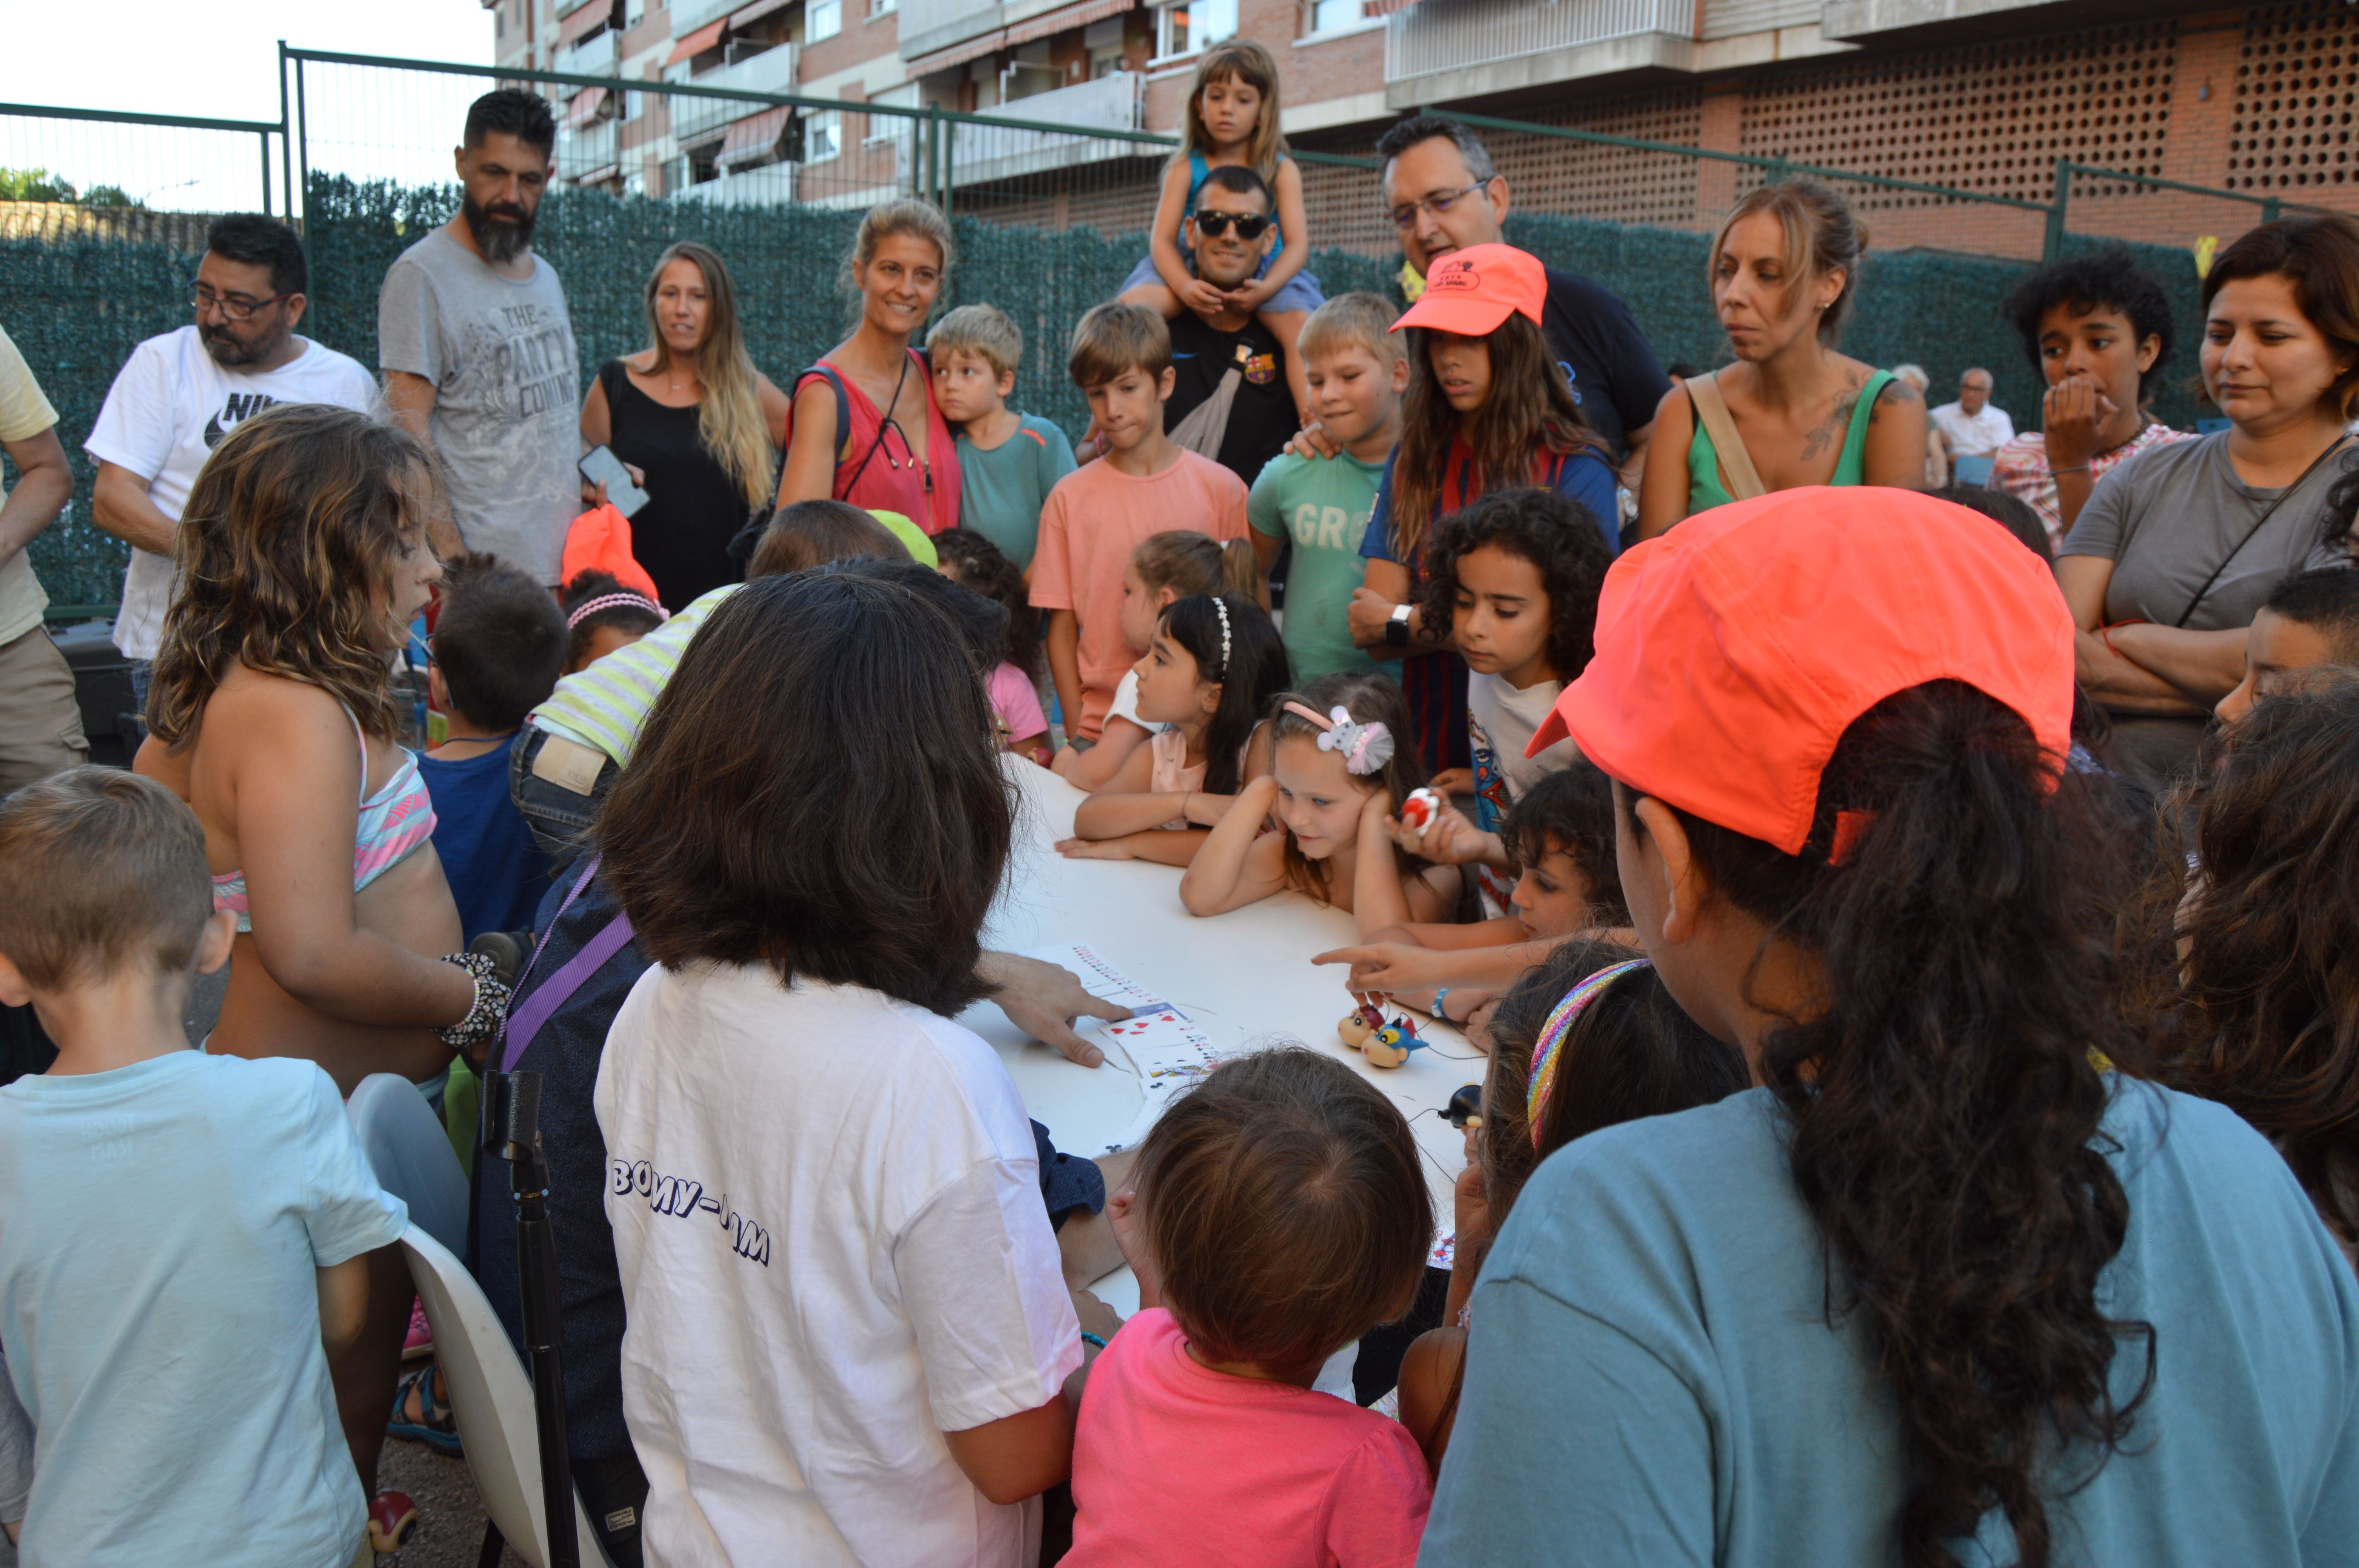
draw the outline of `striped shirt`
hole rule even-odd
[[[614,651],[559,682],[550,697],[529,715],[532,726],[595,749],[625,767],[631,760],[640,731],[655,701],[673,674],[688,643],[719,604],[743,584],[727,584],[701,595],[644,637]]]

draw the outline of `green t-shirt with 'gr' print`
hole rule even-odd
[[[1293,553],[1287,581],[1280,633],[1299,686],[1330,672],[1371,672],[1379,666],[1351,640],[1347,611],[1352,594],[1362,584],[1365,564],[1359,551],[1371,519],[1384,463],[1361,461],[1346,453],[1317,460],[1282,452],[1265,466],[1249,492],[1248,522],[1260,534],[1293,540]]]

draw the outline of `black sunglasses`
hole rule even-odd
[[[1272,220],[1265,215],[1234,214],[1217,211],[1199,211],[1192,216],[1201,233],[1216,238],[1223,236],[1234,223],[1237,238],[1245,242],[1255,241],[1270,226]]]

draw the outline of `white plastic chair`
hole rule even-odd
[[[410,1219],[452,1253],[464,1249],[470,1201],[468,1176],[460,1166],[441,1121],[411,1082],[395,1074],[374,1074],[364,1079],[347,1101],[347,1112],[380,1185],[408,1205]]]
[[[531,1568],[546,1568],[549,1562],[533,1390],[523,1363],[482,1289],[451,1252],[413,1223],[401,1241],[434,1337],[436,1355],[470,1468],[490,1520]],[[577,1495],[573,1510],[580,1561],[587,1568],[610,1563]]]

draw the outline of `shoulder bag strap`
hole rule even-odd
[[[1711,438],[1732,500],[1745,500],[1767,493],[1718,388],[1715,374],[1708,373],[1684,381],[1699,422]]]
[[[1223,374],[1213,392],[1170,429],[1168,437],[1175,445],[1217,461],[1242,376],[1242,364],[1233,362]],[[1250,346],[1241,342],[1236,349],[1239,361],[1250,355]]]
[[[618,911],[614,919],[599,929],[574,956],[510,1012],[503,1022],[499,1071],[512,1072],[526,1048],[552,1014],[633,937],[633,929],[627,914]],[[601,858],[592,855],[516,981],[521,989],[557,925],[593,879]]]
[[[2172,624],[2175,629],[2183,629],[2194,611],[2214,586],[2225,568],[2267,524],[2277,510],[2302,486],[2315,470],[2331,457],[2344,449],[2348,437],[2342,436],[2310,462],[2297,479],[2266,506],[2248,530],[2221,559]]]

